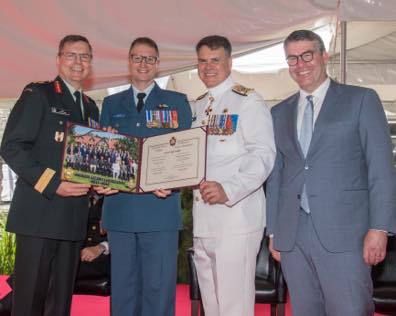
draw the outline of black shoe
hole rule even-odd
[[[10,292],[2,299],[0,301],[0,316],[11,316],[12,300],[12,292]]]

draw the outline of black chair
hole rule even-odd
[[[387,255],[383,262],[372,268],[373,292],[373,298],[375,305],[375,311],[382,314],[389,315],[396,315],[396,236],[388,237]]]
[[[99,278],[95,278],[97,279],[91,278],[77,279],[75,285],[75,287],[73,293],[76,294],[90,295],[105,296],[109,296],[111,293],[111,284],[110,280],[106,277],[103,277]]]
[[[103,277],[99,278],[83,278],[76,281],[75,287],[73,293],[76,294],[88,295],[109,296],[110,294],[111,283],[109,279],[110,278]],[[11,316],[12,302],[12,292],[10,292],[0,300],[0,316]],[[7,282],[12,289],[13,275],[7,279]]]
[[[256,289],[255,302],[261,304],[271,304],[271,316],[285,316],[285,305],[287,298],[287,289],[279,263],[274,260],[271,255],[268,248],[268,238],[263,238],[257,260],[255,283]],[[191,247],[187,252],[189,272],[190,295],[191,305],[191,316],[204,316],[204,312],[200,293],[195,265],[193,259],[194,251]]]

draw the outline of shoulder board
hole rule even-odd
[[[46,85],[51,83],[51,81],[34,81],[36,82],[31,82],[27,85],[25,87],[22,93],[27,92],[33,92],[33,88],[36,86]]]
[[[209,93],[207,92],[199,96],[196,100],[197,101],[202,99]]]
[[[249,95],[250,93],[254,91],[254,89],[248,88],[243,86],[239,84],[235,84],[232,88],[232,91],[240,95],[245,96]]]
[[[33,92],[33,90],[29,85],[25,87],[22,93],[29,92]]]
[[[32,82],[32,84],[47,84],[53,82],[51,81],[34,81],[36,82]]]

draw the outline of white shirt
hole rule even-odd
[[[145,90],[141,91],[136,87],[132,84],[132,88],[134,96],[135,105],[137,106],[138,101],[137,94],[140,93],[145,93],[146,95],[143,100],[144,103],[146,103],[147,98],[154,87],[155,83],[153,81]]]
[[[317,119],[323,104],[323,102],[330,84],[330,79],[328,76],[326,79],[313,93],[309,93],[303,90],[300,90],[300,95],[298,104],[297,121],[297,127],[298,139],[300,136],[300,132],[304,113],[307,103],[306,97],[309,95],[313,95],[314,115],[314,126]]]
[[[231,135],[208,135],[207,144],[207,155],[206,180],[220,182],[229,200],[226,204],[218,204],[210,205],[203,202],[199,190],[194,190],[193,207],[194,237],[214,237],[235,234],[242,234],[257,231],[265,227],[265,198],[262,185],[272,170],[275,158],[275,148],[271,114],[262,97],[255,92],[248,92],[246,96],[233,92],[232,89],[236,82],[229,76],[224,82],[208,91],[207,95],[196,102],[192,105],[195,118],[193,127],[207,124],[209,116],[205,112],[209,104],[209,94],[214,98],[211,106],[212,110],[211,114],[231,114],[238,115],[237,127],[235,132]]]
[[[81,96],[80,101],[80,106],[81,112],[83,116],[84,117],[85,117],[84,108],[82,101],[83,93],[81,89],[77,90],[65,80],[62,78],[63,81],[69,90],[73,98],[74,102],[76,102],[76,96],[73,94],[77,91],[79,91]]]

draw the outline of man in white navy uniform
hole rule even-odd
[[[215,35],[202,38],[196,46],[199,76],[209,91],[197,99],[193,106],[194,126],[206,125],[208,129],[206,181],[201,184],[199,189],[194,190],[193,212],[194,258],[205,312],[206,316],[254,316],[255,287],[254,286],[256,259],[265,226],[265,197],[262,185],[271,171],[275,160],[275,149],[271,116],[263,98],[252,90],[235,83],[230,75],[232,66],[231,45],[227,38]]]

